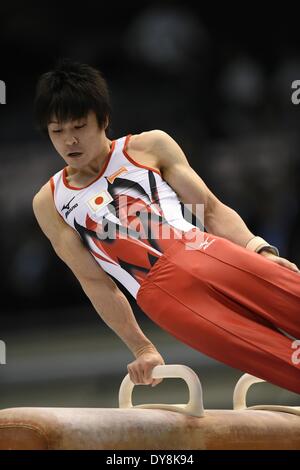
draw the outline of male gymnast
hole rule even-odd
[[[279,256],[278,249],[250,231],[238,213],[220,201],[192,168],[180,146],[164,131],[152,130],[111,140],[106,136],[111,113],[107,83],[97,68],[63,59],[50,71],[42,75],[38,81],[35,100],[35,112],[38,126],[49,138],[66,165],[46,182],[33,198],[33,209],[38,223],[57,254],[73,272],[96,310],[108,326],[119,336],[132,352],[135,359],[127,366],[132,383],[157,385],[161,380],[150,377],[153,367],[164,363],[162,356],[139,328],[127,298],[113,280],[117,279],[135,299],[140,308],[159,326],[184,343],[219,361],[300,394],[300,366],[292,361],[292,338],[300,338],[300,283],[299,270],[295,264]],[[181,204],[192,204],[194,212],[197,205],[204,205],[204,231],[183,218]]]

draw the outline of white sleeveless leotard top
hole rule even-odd
[[[195,226],[184,219],[180,201],[176,193],[163,179],[161,173],[157,170],[138,163],[131,158],[126,151],[127,146],[130,135],[112,141],[110,153],[100,173],[95,180],[85,187],[77,188],[70,185],[67,181],[66,167],[59,171],[50,178],[54,201],[57,210],[67,224],[77,231],[86,247],[97,262],[105,272],[120,282],[135,298],[142,283],[150,269],[174,240]]]

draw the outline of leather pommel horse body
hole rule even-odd
[[[235,387],[233,401],[233,410],[203,410],[202,387],[197,375],[188,367],[180,365],[155,366],[152,374],[153,378],[172,377],[179,377],[185,380],[189,388],[189,402],[185,405],[152,404],[133,406],[131,400],[132,391],[134,386],[128,375],[124,378],[119,391],[119,408],[13,408],[0,410],[0,449],[25,450],[29,449],[44,450],[94,450],[98,449],[113,450],[173,450],[254,449],[300,449],[300,407],[293,407],[270,405],[262,405],[246,408],[246,393],[251,384],[264,381],[245,373]]]

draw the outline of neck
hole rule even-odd
[[[70,167],[68,169],[68,173],[70,176],[76,174],[76,176],[84,178],[92,178],[98,175],[106,160],[109,154],[111,149],[112,141],[105,136],[104,137],[103,142],[100,150],[96,157],[90,161],[83,167],[78,169]]]

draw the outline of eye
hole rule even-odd
[[[84,124],[80,125],[74,127],[77,129],[83,128],[83,127],[87,124]]]
[[[54,130],[51,132],[56,133],[60,133],[61,132],[60,128],[59,130]]]

